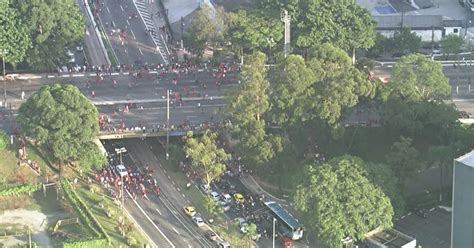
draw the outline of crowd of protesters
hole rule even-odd
[[[111,197],[118,201],[121,197],[122,182],[124,190],[128,191],[133,199],[136,200],[137,196],[141,196],[142,198],[147,199],[149,194],[155,194],[156,196],[160,196],[161,190],[156,180],[152,176],[153,170],[146,165],[143,172],[142,172],[133,168],[132,165],[124,165],[128,173],[122,177],[116,172],[115,167],[119,162],[116,156],[112,154],[109,157],[109,162],[111,166],[106,167],[96,172],[94,176],[96,181],[103,185],[107,189],[111,188],[110,194]],[[112,190],[114,186],[117,191]]]

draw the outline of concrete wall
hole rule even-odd
[[[453,198],[452,233],[451,247],[474,247],[473,237],[474,229],[474,176],[474,168],[473,168],[455,160],[454,165],[454,175]]]
[[[461,28],[459,27],[447,27],[445,28],[444,29],[444,35],[442,30],[436,29],[434,30],[434,34],[433,38],[435,42],[439,42],[444,36],[451,34],[455,34],[460,35],[461,33]],[[419,36],[420,36],[423,42],[431,42],[432,38],[433,32],[432,30],[412,30],[412,32],[414,32]],[[391,38],[395,32],[395,30],[377,30],[377,32],[383,35],[388,38]],[[455,32],[456,30],[457,28],[457,33]]]

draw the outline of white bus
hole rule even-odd
[[[285,236],[294,240],[298,240],[302,239],[303,235],[303,227],[296,218],[295,218],[285,209],[279,204],[273,201],[265,202],[265,204],[273,215],[276,220],[275,224],[279,231]]]

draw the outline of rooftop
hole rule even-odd
[[[377,28],[382,29],[387,29],[400,28],[402,25],[402,19],[403,21],[403,27],[414,29],[431,29],[432,27],[436,28],[449,27],[462,27],[462,21],[456,20],[444,20],[441,15],[403,15],[403,16],[399,14],[395,15],[372,16],[377,24]]]
[[[472,151],[456,159],[455,160],[461,163],[471,167],[474,167],[474,151]]]
[[[387,229],[385,230],[375,230],[371,232],[369,232],[366,236],[367,240],[369,240],[375,243],[383,245],[385,247],[402,247],[407,244],[412,242],[416,242],[417,241],[413,238],[394,229]]]
[[[281,205],[273,201],[269,201],[271,202],[265,202],[265,205],[272,210],[273,214],[274,213],[289,226],[295,229],[298,228],[302,227],[302,226],[298,221],[298,220],[291,215],[288,211],[281,207]]]

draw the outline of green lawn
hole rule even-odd
[[[76,187],[78,194],[90,208],[92,212],[110,237],[112,243],[112,247],[128,247],[127,240],[120,235],[119,228],[119,219],[121,216],[121,208],[112,201],[109,197],[104,195],[103,187],[102,189],[98,184],[93,183],[95,190],[98,190],[94,193],[87,188],[83,187]],[[137,247],[143,247],[143,245],[149,243],[144,236],[134,227],[130,233],[126,236],[132,238],[136,241]],[[107,210],[109,210],[112,212],[112,216],[110,219],[106,214]],[[131,223],[131,221],[127,219],[127,223]],[[103,208],[100,206],[103,205]]]

